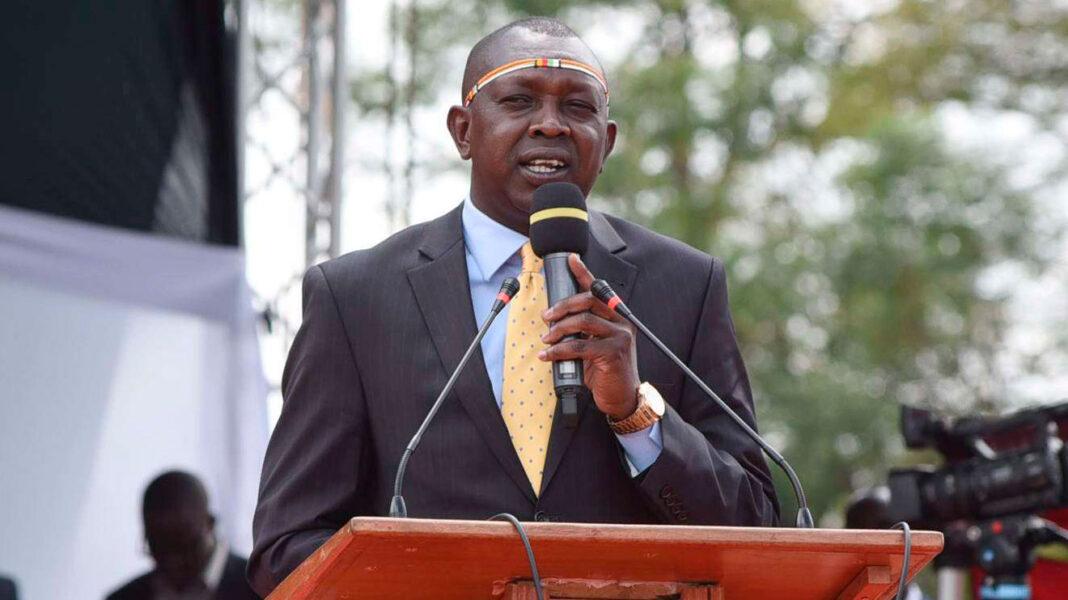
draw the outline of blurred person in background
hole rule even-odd
[[[3,576],[0,576],[0,600],[17,600],[17,588],[13,580]]]
[[[142,509],[145,538],[148,551],[155,563],[155,569],[131,581],[108,596],[108,600],[240,600],[257,598],[245,579],[246,560],[230,552],[227,544],[215,535],[215,517],[209,512],[209,499],[205,487],[194,475],[180,471],[168,471],[156,477],[145,490]]]

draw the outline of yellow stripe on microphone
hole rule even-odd
[[[588,216],[586,211],[578,208],[568,207],[558,207],[541,210],[530,215],[529,223],[532,225],[540,221],[552,218],[557,218],[561,217],[568,218],[576,218],[584,221],[588,221]]]

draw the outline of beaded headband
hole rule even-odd
[[[607,82],[597,69],[584,63],[570,59],[548,58],[530,58],[513,61],[500,66],[488,72],[479,79],[464,98],[464,107],[470,105],[477,93],[492,81],[504,75],[520,70],[530,68],[559,68],[582,72],[596,79],[601,85],[606,96],[606,104],[609,97],[609,92]]]

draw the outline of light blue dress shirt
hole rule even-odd
[[[462,218],[467,268],[475,321],[480,326],[488,314],[505,277],[518,277],[521,269],[520,249],[528,238],[496,222],[476,208],[468,197],[462,209]],[[659,422],[648,429],[628,434],[615,434],[622,447],[633,476],[643,471],[655,462],[663,448]],[[498,406],[502,405],[503,368],[508,306],[502,312],[480,343],[487,371]]]

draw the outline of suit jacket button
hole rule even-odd
[[[546,522],[550,521],[549,516],[543,511],[537,511],[534,516],[535,521],[542,522]]]
[[[659,494],[661,498],[667,498],[670,496],[674,495],[674,490],[669,484],[665,484],[660,490]]]

